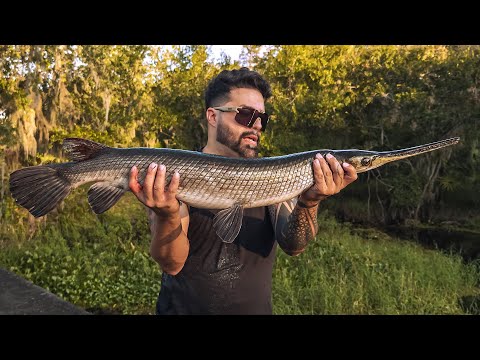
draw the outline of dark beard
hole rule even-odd
[[[217,129],[217,141],[222,144],[229,148],[238,154],[242,157],[247,158],[254,157],[258,157],[258,153],[259,151],[258,147],[260,143],[260,137],[257,133],[253,131],[249,131],[242,133],[238,139],[235,139],[234,135],[231,133],[227,127],[220,124],[218,124]],[[253,147],[248,145],[241,147],[241,142],[242,138],[249,135],[258,135],[257,143],[257,147]]]

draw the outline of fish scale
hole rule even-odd
[[[342,150],[322,149],[274,157],[256,158],[232,158],[186,150],[154,148],[115,148],[84,139],[74,138],[64,139],[64,150],[72,162],[27,167],[13,172],[10,177],[10,192],[18,204],[25,207],[36,217],[43,216],[56,207],[70,192],[74,188],[86,183],[93,183],[88,192],[88,200],[95,213],[102,213],[114,205],[129,188],[129,178],[131,169],[135,164],[138,169],[138,182],[143,185],[148,168],[152,162],[166,166],[166,186],[176,170],[180,175],[180,184],[176,195],[177,199],[197,208],[220,210],[214,218],[214,227],[222,241],[231,242],[239,231],[244,208],[248,208],[272,205],[291,199],[301,194],[314,184],[312,163],[318,153],[325,157],[329,152],[341,163],[346,162],[355,168],[358,174],[378,167],[390,162],[421,154],[459,143],[458,137],[405,149],[381,152],[354,149]]]

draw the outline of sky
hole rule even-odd
[[[214,58],[220,58],[220,55],[222,51],[229,55],[233,61],[239,59],[239,57],[243,45],[212,45],[213,54]]]

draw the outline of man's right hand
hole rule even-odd
[[[131,169],[129,181],[129,187],[139,201],[152,210],[158,216],[167,218],[179,213],[180,205],[179,201],[176,199],[176,195],[179,185],[179,173],[175,172],[167,189],[165,186],[165,182],[166,167],[163,165],[158,166],[156,163],[152,163],[148,168],[146,176],[144,181],[143,186],[138,182],[138,168],[135,166]]]

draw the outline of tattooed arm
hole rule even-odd
[[[337,193],[357,179],[356,171],[353,167],[346,163],[340,164],[332,155],[328,154],[325,160],[319,153],[313,163],[313,167],[315,183],[312,187],[299,196],[298,200],[294,199],[290,200],[269,208],[278,244],[288,255],[295,256],[303,252],[310,241],[315,238],[318,231],[318,226],[317,215],[320,202],[329,196]]]
[[[317,219],[318,203],[312,207],[307,207],[295,198],[270,207],[269,208],[275,231],[277,241],[279,245],[288,255],[295,256],[303,252],[310,241],[315,238],[318,231],[318,223]]]

